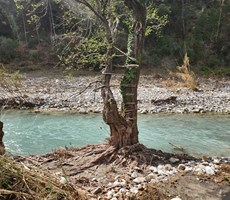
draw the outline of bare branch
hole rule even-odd
[[[90,87],[94,84],[97,83],[103,83],[100,81],[95,81],[90,83],[83,89],[83,90],[76,94],[72,95],[69,99],[71,99],[75,97],[79,96],[83,93]]]
[[[129,58],[130,60],[135,61],[136,61],[136,59],[130,56],[126,53],[122,51],[122,50],[115,46],[114,47],[114,48],[125,56]]]

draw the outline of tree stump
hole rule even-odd
[[[0,121],[0,155],[3,155],[5,152],[5,147],[3,141],[4,132],[3,131],[3,122]]]

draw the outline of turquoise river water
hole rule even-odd
[[[37,114],[23,111],[6,111],[1,114],[0,120],[4,122],[4,133],[5,131],[4,142],[7,150],[14,154],[20,155],[39,154],[43,154],[51,151],[59,147],[79,147],[88,144],[102,143],[108,135],[109,130],[106,124],[104,123],[100,114],[90,114],[86,115],[74,114],[63,114],[59,113],[53,114]],[[152,114],[150,115],[139,115],[139,137],[140,142],[149,147],[161,150],[167,152],[175,152],[175,149],[169,143],[175,144],[184,148],[187,153],[198,156],[202,155],[230,157],[230,115],[196,115],[188,114],[184,115],[180,114]]]

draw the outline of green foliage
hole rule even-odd
[[[8,63],[20,59],[28,59],[34,62],[41,56],[36,54],[37,45],[55,45],[63,47],[59,54],[62,61],[68,66],[84,68],[97,69],[104,63],[105,57],[106,46],[104,29],[102,27],[102,22],[85,6],[74,1],[69,1],[53,0],[49,1],[33,0],[28,1],[24,0],[16,0],[12,1],[3,1],[0,4],[0,34],[15,37],[12,39],[0,38],[0,62]],[[144,64],[151,66],[163,66],[162,61],[167,58],[179,63],[183,61],[183,57],[186,51],[190,56],[190,63],[194,66],[205,66],[211,69],[215,68],[219,66],[229,67],[230,59],[230,42],[229,38],[230,26],[230,19],[229,15],[230,5],[230,1],[184,1],[184,7],[180,1],[172,1],[170,0],[158,1],[147,0],[147,24],[145,46],[145,53]],[[118,0],[114,1],[110,1],[110,7],[101,7],[103,13],[111,26],[111,30],[116,28],[116,24],[119,22],[118,30],[114,44],[123,51],[127,53],[126,46],[129,31],[133,24],[130,10],[125,6],[123,0]],[[17,44],[23,42],[28,45],[29,51],[25,50],[22,56],[18,55],[17,48]],[[117,63],[123,63],[125,59],[120,56],[115,58]],[[94,0],[88,0],[96,9],[101,6],[96,4]],[[9,30],[3,28],[6,23]],[[75,37],[68,37],[72,34]],[[23,24],[24,17],[25,28]],[[89,42],[88,46],[85,42]],[[60,40],[56,38],[63,38]]]
[[[106,59],[107,44],[106,39],[100,36],[95,38],[94,37],[90,38],[84,38],[77,42],[79,43],[74,43],[70,44],[68,48],[63,50],[63,53],[59,58],[64,65],[68,67],[72,67],[78,69],[87,68],[91,70],[97,70],[101,68]]]
[[[216,66],[211,68],[207,66],[201,66],[199,70],[199,73],[202,75],[206,75],[221,76],[226,76],[230,77],[230,67],[222,66],[221,67],[219,66],[220,67]]]
[[[147,8],[147,21],[146,32],[146,36],[148,36],[152,33],[156,34],[156,35],[160,36],[160,34],[163,28],[168,22],[168,16],[167,12],[169,12],[169,10],[165,11],[167,10],[163,11],[163,6],[161,6],[161,13],[164,15],[159,15],[158,10],[158,8],[154,7],[151,3]],[[165,8],[166,10],[166,7]]]
[[[106,62],[106,55],[107,45],[106,41],[102,38],[85,38],[81,43],[81,44],[77,50],[78,50],[78,60],[77,62],[78,66],[82,66],[83,67],[87,66],[92,69],[98,69],[102,67],[101,65]]]
[[[120,90],[122,97],[123,95],[124,103],[126,100],[126,98],[124,98],[126,93],[126,89],[128,84],[132,84],[130,83],[136,78],[137,74],[137,69],[135,68],[126,68],[125,70],[125,74],[122,79],[120,85]]]
[[[0,37],[0,62],[5,63],[10,63],[13,59],[17,57],[16,52],[17,51],[15,51],[18,46],[18,41],[14,39],[2,37]]]
[[[229,15],[230,5],[230,1],[224,1],[224,4],[221,4],[221,1],[211,1],[208,3],[205,1],[185,1],[184,8],[182,8],[181,0],[172,2],[168,0],[163,2],[155,2],[154,5],[158,10],[158,15],[168,15],[168,22],[162,30],[160,38],[151,33],[146,39],[146,50],[147,58],[156,58],[156,60],[148,60],[148,64],[160,65],[159,60],[163,59],[167,57],[178,62],[183,61],[183,56],[187,51],[190,56],[190,61],[192,65],[212,67],[217,66],[229,66],[230,58],[230,45],[228,33],[230,32],[230,20]],[[183,26],[183,20],[184,22],[184,29]],[[222,12],[220,11],[222,6]]]
[[[30,49],[28,52],[28,56],[29,60],[34,61],[35,61],[39,58],[39,54],[37,49]]]

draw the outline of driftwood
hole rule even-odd
[[[174,144],[173,144],[169,142],[169,144],[173,146],[175,150],[179,150],[180,151],[185,152],[184,148],[178,145]]]
[[[0,155],[3,155],[5,152],[5,147],[3,141],[4,132],[3,131],[3,122],[0,121]]]
[[[170,96],[170,97],[163,99],[159,99],[155,100],[153,99],[151,100],[151,104],[162,105],[160,104],[168,103],[172,103],[176,102],[177,96]]]

